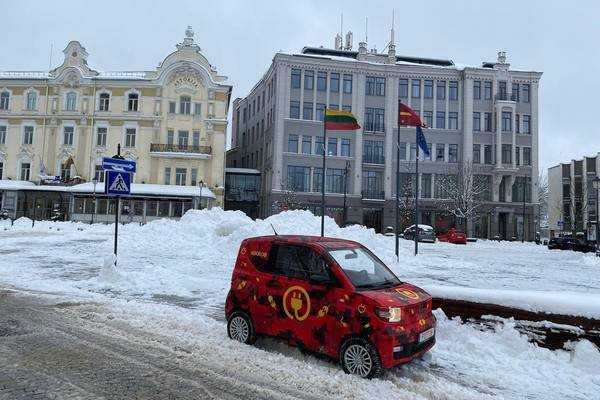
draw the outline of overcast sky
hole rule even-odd
[[[452,1],[297,1],[124,1],[0,1],[3,33],[0,42],[0,70],[47,70],[50,58],[50,45],[54,45],[53,66],[62,62],[62,51],[70,40],[79,40],[89,52],[89,66],[102,70],[144,70],[154,68],[182,40],[186,26],[192,25],[203,52],[220,73],[228,76],[234,87],[234,97],[244,96],[268,68],[275,51],[298,52],[304,45],[332,47],[334,34],[340,30],[340,12],[344,13],[344,31],[353,30],[355,46],[365,35],[365,17],[368,17],[368,43],[382,50],[388,41],[393,9],[396,15],[397,54],[453,59],[457,63],[479,66],[482,61],[494,61],[498,50],[506,50],[513,68],[543,71],[540,87],[540,163],[543,168],[600,151],[599,124],[592,125],[593,116],[600,113],[598,106],[600,55],[600,1],[586,1]]]

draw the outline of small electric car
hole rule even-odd
[[[454,228],[450,228],[446,233],[438,233],[437,238],[440,242],[446,242],[456,244],[467,244],[467,238],[465,233],[457,230]]]
[[[436,319],[432,313],[432,297],[421,289],[401,281],[370,251],[359,243],[341,239],[305,236],[278,236],[251,237],[241,243],[225,307],[229,338],[248,344],[253,343],[258,335],[273,336],[306,350],[322,353],[340,361],[345,372],[369,378],[380,375],[384,369],[406,363],[430,350],[434,344]]]

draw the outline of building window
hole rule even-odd
[[[403,98],[407,98],[408,96],[408,79],[400,79],[399,82],[399,97]]]
[[[492,132],[492,113],[485,113],[484,118],[485,131],[488,132]]]
[[[384,109],[374,108],[366,108],[365,119],[365,131],[374,132],[385,132],[384,119]]]
[[[386,81],[384,77],[380,77],[366,76],[366,95],[381,96],[385,96],[385,81]]]
[[[478,144],[474,144],[473,147],[473,163],[476,164],[480,164],[481,162],[481,146]]]
[[[481,81],[477,80],[473,81],[473,99],[476,100],[480,100],[481,98]]]
[[[437,81],[437,85],[436,98],[439,100],[443,100],[445,99],[446,85],[446,81]]]
[[[164,181],[165,185],[170,185],[171,183],[171,167],[165,167],[164,172]]]
[[[66,95],[65,111],[75,111],[76,109],[77,94],[74,92],[68,92]]]
[[[474,112],[473,115],[473,131],[481,131],[481,113],[479,112]]]
[[[0,162],[0,180],[3,179],[3,162]]]
[[[411,97],[414,98],[420,98],[421,79],[412,79],[411,82]]]
[[[504,111],[502,113],[502,131],[505,132],[512,132],[512,112],[508,112]]]
[[[172,101],[170,101],[169,104],[169,114],[175,114],[176,112],[176,102]]]
[[[139,99],[139,95],[136,93],[130,93],[128,96],[128,111],[138,111]]]
[[[110,94],[108,93],[101,93],[99,96],[99,111],[109,111],[110,101]]]
[[[202,104],[198,102],[195,102],[194,105],[194,115],[196,116],[200,116],[201,114]]]
[[[306,154],[310,155],[311,153],[312,142],[312,138],[313,137],[304,135],[303,137],[302,135],[302,154]],[[289,147],[289,143],[288,141],[288,145]],[[289,148],[288,151],[290,151]]]
[[[30,172],[31,164],[29,163],[21,163],[20,178],[20,180],[27,181],[30,179]]]
[[[436,114],[436,128],[440,129],[444,129],[446,128],[445,121],[445,112],[443,111],[437,111]]]
[[[330,137],[331,138],[328,138],[327,150],[327,154],[331,156],[337,156],[337,142],[338,140],[339,139]]]
[[[200,145],[200,131],[198,130],[194,130],[193,133],[193,143],[192,143],[195,148],[198,148]]]
[[[511,164],[512,162],[512,145],[510,144],[502,144],[502,160],[501,158],[502,164]]]
[[[407,143],[405,142],[401,142],[399,151],[400,153],[400,160],[406,160],[407,158]]]
[[[74,138],[74,127],[72,126],[67,126],[63,127],[63,145],[69,146],[73,146]]]
[[[383,177],[381,173],[377,171],[363,171],[363,179],[362,183],[363,189],[363,198],[374,199],[384,199],[383,181]]]
[[[125,137],[125,147],[135,147],[136,143],[136,128],[126,128]]]
[[[351,105],[343,105],[342,107],[342,111],[351,112],[352,110],[352,109]]]
[[[449,100],[458,100],[458,82],[456,81],[450,81],[449,84]]]
[[[436,146],[436,157],[435,161],[438,162],[444,162],[445,160],[445,144],[441,143],[437,143]]]
[[[531,147],[523,147],[523,165],[526,166],[531,166]]]
[[[423,111],[423,117],[424,121],[428,128],[429,127],[433,127],[433,112],[431,111]]]
[[[7,91],[2,91],[0,94],[0,110],[7,110],[9,109],[10,97],[10,93]]]
[[[197,182],[198,170],[197,168],[191,168],[191,186],[197,186]]]
[[[62,181],[65,182],[70,180],[71,178],[71,167],[70,163],[64,162],[66,163],[61,163],[60,170],[60,176]]]
[[[421,193],[421,198],[431,198],[432,194],[431,188],[432,176],[432,175],[428,173],[425,173],[421,175],[421,188],[420,195]]]
[[[344,138],[342,138],[341,141],[341,156],[348,157],[350,156],[350,139]]]
[[[315,140],[315,154],[318,155],[323,155],[324,149],[324,137],[322,136],[317,136]]]
[[[292,69],[291,74],[291,85],[292,89],[300,89],[301,79],[301,70],[299,69]]]
[[[338,73],[331,73],[330,76],[330,91],[333,92],[339,92],[340,78],[340,74]]]
[[[317,103],[316,106],[317,121],[324,121],[325,111],[325,104],[321,103]]]
[[[167,145],[172,146],[174,145],[174,131],[172,130],[168,130],[167,133]],[[245,147],[245,133],[243,143]]]
[[[449,129],[457,130],[458,128],[458,112],[449,112]]]
[[[187,177],[187,169],[183,168],[176,168],[175,173],[175,177],[176,179],[175,184],[179,186],[184,186],[186,185]]]
[[[305,70],[304,75],[304,89],[307,90],[313,90],[314,86],[314,71],[312,70]]]
[[[516,113],[515,114],[515,129],[516,133],[520,133],[520,115]]]
[[[191,98],[188,96],[181,96],[180,99],[180,105],[179,112],[180,114],[189,115],[191,112]]]
[[[517,83],[512,83],[512,93],[511,100],[514,101],[519,102],[519,92],[520,94],[519,88],[519,84]]]
[[[33,143],[34,127],[32,126],[25,126],[24,129],[23,140],[23,144],[26,145],[32,145]]]
[[[530,101],[530,84],[523,84],[522,87],[522,98],[524,103],[529,103]]]
[[[287,151],[291,153],[297,153],[298,151],[298,135],[292,134],[291,133],[288,137],[288,146]]]
[[[98,182],[104,182],[105,174],[102,165],[95,165],[94,170],[94,179]]]
[[[297,119],[301,118],[300,117],[300,106],[299,101],[290,101],[290,118]]]
[[[492,82],[489,81],[485,81],[484,84],[484,99],[487,100],[491,100],[492,98]]]
[[[384,151],[384,145],[383,141],[365,140],[363,144],[363,162],[373,164],[385,164]],[[403,151],[406,153],[406,146]]]
[[[424,80],[424,98],[431,99],[433,98],[433,80]]]
[[[310,167],[294,166],[288,166],[287,181],[287,189],[292,191],[307,192],[310,190]]]
[[[6,138],[7,126],[3,125],[0,125],[0,145],[2,145],[6,144]]]
[[[37,93],[34,91],[29,91],[27,94],[27,106],[26,104],[27,110],[35,110],[37,106]]]
[[[303,119],[308,120],[312,120],[313,118],[313,103],[311,102],[304,102],[303,105]]]
[[[327,73],[325,72],[319,72],[321,71],[317,72],[317,91],[326,91]]]
[[[508,100],[507,95],[507,82],[505,81],[499,81],[498,84],[498,96],[500,100]]]
[[[180,130],[182,131],[178,131],[178,146],[181,148],[187,148],[187,147],[189,144],[189,133],[188,131]]]
[[[492,145],[484,145],[484,163],[487,164],[493,164],[493,160]]]
[[[352,75],[348,74],[344,74],[343,77],[343,93],[347,93],[348,94],[352,93]]]
[[[529,115],[523,115],[523,133],[526,134],[530,134],[531,132],[531,125],[530,127],[531,116]]]
[[[325,191],[329,193],[343,193],[344,185],[344,169],[327,168],[325,183]],[[322,168],[314,168],[313,179],[313,192],[320,192],[322,188]]]
[[[458,161],[458,144],[449,144],[449,158],[448,162],[453,163],[457,163]]]

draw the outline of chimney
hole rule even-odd
[[[336,50],[342,50],[342,38],[340,34],[336,34],[335,39],[335,41],[334,46]]]
[[[360,60],[364,60],[367,53],[367,43],[363,41],[364,42],[359,42],[358,54],[357,59]]]
[[[353,44],[353,33],[350,31],[348,31],[345,36],[345,50],[350,51],[352,50]]]

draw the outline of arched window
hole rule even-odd
[[[10,94],[8,91],[4,91],[0,93],[0,110],[8,110],[9,108]]]
[[[128,111],[138,111],[138,109],[139,95],[136,93],[130,93],[128,96]]]
[[[76,109],[77,94],[74,92],[67,92],[66,97],[65,110],[70,111],[75,111]]]
[[[110,99],[110,94],[108,93],[101,93],[99,96],[99,111],[109,111]]]
[[[34,110],[36,109],[37,97],[37,93],[34,91],[32,90],[27,93],[27,105],[26,103],[27,110]]]
[[[191,112],[191,97],[187,96],[181,96],[180,99],[180,114],[184,114],[189,115]]]

